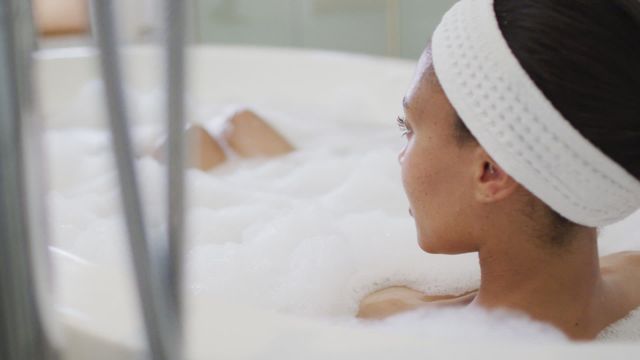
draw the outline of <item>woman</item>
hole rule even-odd
[[[599,258],[597,245],[598,227],[620,221],[640,207],[640,4],[635,0],[462,0],[446,14],[419,62],[417,75],[404,101],[405,117],[397,120],[408,141],[399,156],[404,185],[416,225],[420,247],[429,253],[450,254],[478,252],[481,269],[481,288],[461,296],[429,296],[407,288],[390,288],[370,295],[360,304],[360,318],[379,318],[424,306],[477,306],[488,309],[505,308],[523,312],[540,321],[553,324],[573,339],[590,339],[640,305],[640,252],[625,252]],[[252,134],[235,133],[236,138],[250,139]]]
[[[465,305],[518,310],[556,326],[573,339],[593,339],[606,327],[640,306],[640,252],[624,252],[598,259],[597,227],[619,221],[640,207],[640,5],[637,1],[499,0],[462,0],[446,14],[420,60],[417,76],[405,99],[405,118],[398,119],[408,142],[399,157],[405,189],[409,199],[421,248],[429,253],[454,254],[478,251],[481,270],[481,287],[475,292],[439,301],[405,288],[388,289],[370,296],[361,303],[360,316],[377,318],[426,305]]]

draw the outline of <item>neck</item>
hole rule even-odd
[[[569,244],[566,249],[550,250],[535,242],[540,239],[517,239],[506,234],[486,244],[479,251],[479,258],[481,269],[481,285],[473,304],[488,308],[504,307],[525,312],[534,319],[551,323],[562,330],[573,339],[592,338],[597,335],[596,317],[604,294],[596,240],[598,235],[595,229],[581,228],[568,235]]]

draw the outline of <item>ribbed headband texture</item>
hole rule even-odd
[[[557,212],[573,222],[588,226],[603,226],[622,220],[640,207],[640,182],[581,135],[555,108],[530,78],[511,51],[499,28],[492,0],[462,0],[453,6],[444,16],[432,37],[432,54],[435,71],[446,95],[465,124],[490,156],[514,179]]]

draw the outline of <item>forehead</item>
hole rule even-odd
[[[422,54],[418,62],[417,70],[410,87],[405,97],[406,104],[413,115],[421,115],[428,112],[429,117],[437,115],[448,116],[454,115],[455,111],[446,96],[440,85],[434,69],[430,44]]]

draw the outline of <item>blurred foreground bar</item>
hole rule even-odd
[[[0,0],[0,360],[29,360],[55,359],[50,317],[52,313],[50,309],[49,292],[47,249],[45,236],[46,222],[44,215],[44,190],[42,184],[41,132],[34,107],[31,71],[35,41],[30,2],[25,0]]]

